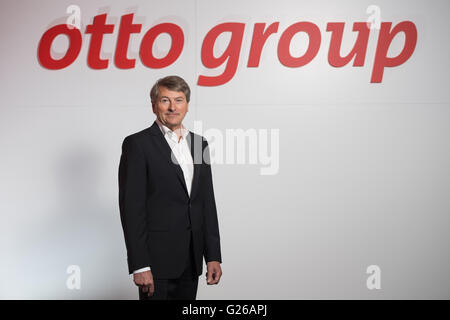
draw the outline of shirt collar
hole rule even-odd
[[[178,137],[177,133],[173,131],[169,128],[163,124],[157,119],[155,120],[164,136],[166,136],[166,135],[171,139],[177,142],[178,142]],[[181,124],[181,137],[185,139],[189,132],[184,126],[185,125]]]

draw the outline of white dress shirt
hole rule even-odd
[[[192,183],[194,167],[193,160],[189,146],[187,142],[186,138],[189,132],[182,124],[181,133],[181,137],[179,138],[176,132],[173,131],[157,119],[155,120],[169,145],[175,157],[183,172],[184,177],[189,196],[190,195]],[[134,274],[146,271],[151,270],[149,266],[133,271],[133,275]]]

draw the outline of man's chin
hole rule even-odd
[[[179,121],[173,121],[175,120],[169,121],[171,120],[167,121],[168,126],[172,127],[176,127],[180,126],[180,125]]]

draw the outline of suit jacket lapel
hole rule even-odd
[[[195,138],[194,133],[190,132],[189,133],[186,138],[190,149],[193,160],[194,165],[193,163],[194,170],[192,183],[191,190],[191,198],[193,198],[197,190],[197,188],[201,163],[202,163],[201,159],[202,153],[202,147],[201,140],[197,138]]]
[[[179,165],[175,156],[172,157],[172,151],[169,145],[160,129],[156,121],[151,125],[150,130],[155,141],[161,152],[169,162],[174,169],[178,178],[184,189],[188,198],[189,195],[185,181],[183,172],[180,165]],[[193,196],[196,188],[200,166],[200,164],[195,164],[195,149],[199,148],[195,147],[196,141],[192,137],[194,133],[190,132],[187,136],[188,145],[190,146],[191,154],[194,161],[194,171],[192,184],[191,189],[191,199]],[[194,140],[194,144],[190,143],[192,139]],[[201,147],[200,150],[201,153]]]

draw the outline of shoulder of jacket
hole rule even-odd
[[[147,136],[148,136],[150,128],[147,128],[142,130],[131,134],[125,137],[124,140],[140,141],[142,139]]]

